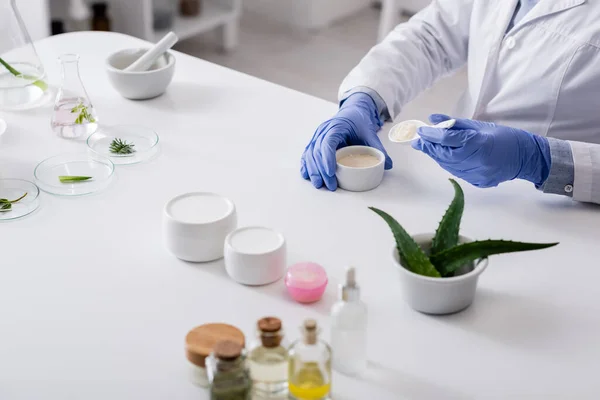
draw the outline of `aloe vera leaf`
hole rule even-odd
[[[12,75],[28,80],[35,80],[32,84],[38,87],[43,91],[47,91],[48,85],[42,80],[37,80],[36,81],[37,77],[29,75],[23,75],[18,71],[11,66],[5,61],[1,58],[0,59],[0,64],[4,66]]]
[[[556,245],[559,243],[530,243],[499,240],[487,240],[483,241],[477,241],[461,244],[430,256],[430,260],[442,276],[448,276],[464,265],[475,260],[497,254],[527,251],[548,248]]]
[[[431,254],[436,254],[457,245],[459,237],[459,230],[464,208],[464,193],[458,183],[453,179],[449,179],[454,187],[455,194],[453,200],[448,208],[439,224],[432,242]]]
[[[58,177],[61,183],[68,183],[81,182],[86,181],[92,179],[92,177],[88,176],[60,176]]]
[[[412,272],[418,274],[431,277],[440,277],[440,273],[436,269],[427,256],[412,238],[396,220],[391,216],[383,211],[373,207],[368,208],[381,216],[391,229],[394,236],[399,254],[405,267]]]

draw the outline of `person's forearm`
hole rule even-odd
[[[383,116],[389,115],[392,119],[400,113],[401,107],[431,85],[439,78],[465,64],[467,59],[470,18],[474,0],[438,0],[417,14],[407,23],[399,25],[384,41],[373,48],[350,73],[345,79],[340,88],[339,97],[341,101],[358,87],[367,87],[385,102],[385,110],[380,110]]]

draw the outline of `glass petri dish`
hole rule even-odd
[[[123,165],[139,163],[150,159],[156,155],[158,151],[159,138],[155,131],[146,127],[133,125],[118,125],[116,126],[102,127],[96,132],[88,137],[87,142],[89,150],[93,153],[110,159],[116,165]],[[133,148],[134,152],[129,154],[115,154],[110,151],[110,146],[114,139],[119,139],[134,146]]]
[[[81,153],[83,154],[72,154],[60,155],[49,158],[39,163],[34,170],[34,174],[36,183],[40,189],[51,194],[67,196],[78,196],[93,193],[103,189],[109,185],[114,173],[114,165],[108,158]],[[71,183],[63,183],[59,180],[59,176],[90,176],[90,180]]]
[[[20,179],[0,179],[0,199],[16,200],[26,194],[27,195],[17,202],[11,205],[11,210],[9,211],[0,212],[0,221],[14,220],[30,214],[39,207],[39,188],[33,183],[29,181]]]

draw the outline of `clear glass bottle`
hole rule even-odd
[[[318,331],[316,321],[309,319],[304,322],[302,329],[302,338],[294,343],[290,347],[288,355],[289,359],[289,391],[292,398],[299,400],[317,400],[328,399],[331,387],[331,359],[332,353],[328,344],[323,341],[318,340]]]
[[[59,57],[62,67],[62,83],[56,97],[53,114],[51,120],[51,125],[54,132],[60,136],[66,138],[73,138],[86,137],[95,132],[98,126],[98,117],[80,78],[78,65],[79,57],[77,54],[64,54]]]
[[[210,392],[210,400],[251,400],[251,394],[252,384],[249,372],[246,367],[245,360],[243,353],[243,347],[238,343],[226,340],[218,342],[215,346],[212,353],[207,360],[208,374],[211,385]]]
[[[257,324],[257,334],[259,341],[252,349],[249,353],[247,362],[250,370],[250,374],[253,382],[253,393],[262,398],[267,398],[274,396],[285,395],[288,390],[288,360],[287,349],[282,345],[283,333],[281,320],[273,317],[266,317],[259,320]]]
[[[333,369],[348,375],[360,375],[367,367],[367,307],[360,299],[360,290],[356,282],[356,270],[351,266],[346,272],[346,282],[339,289],[339,301],[333,305],[331,312],[331,343],[333,354]]]
[[[45,71],[17,8],[15,0],[0,0],[0,109],[17,109],[26,108],[41,99],[47,89],[47,85],[44,81],[45,77]]]

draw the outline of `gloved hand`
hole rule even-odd
[[[412,147],[425,153],[435,160],[441,167],[455,176],[463,179],[477,187],[493,187],[505,181],[517,178],[527,180],[540,187],[548,177],[551,164],[550,146],[547,139],[522,130],[480,121],[464,119],[457,119],[456,125],[449,129],[426,127],[419,128],[420,138],[412,141]],[[430,116],[431,123],[438,123],[451,118],[445,115],[435,114]]]
[[[306,147],[301,159],[301,174],[304,179],[309,179],[317,189],[324,185],[333,192],[337,188],[336,169],[336,150],[349,145],[363,145],[377,148],[386,155],[385,169],[391,169],[393,164],[377,135],[377,131],[381,128],[382,124],[379,118],[376,104],[370,96],[364,93],[355,93],[346,99],[335,116],[322,124],[318,127],[309,143]]]

